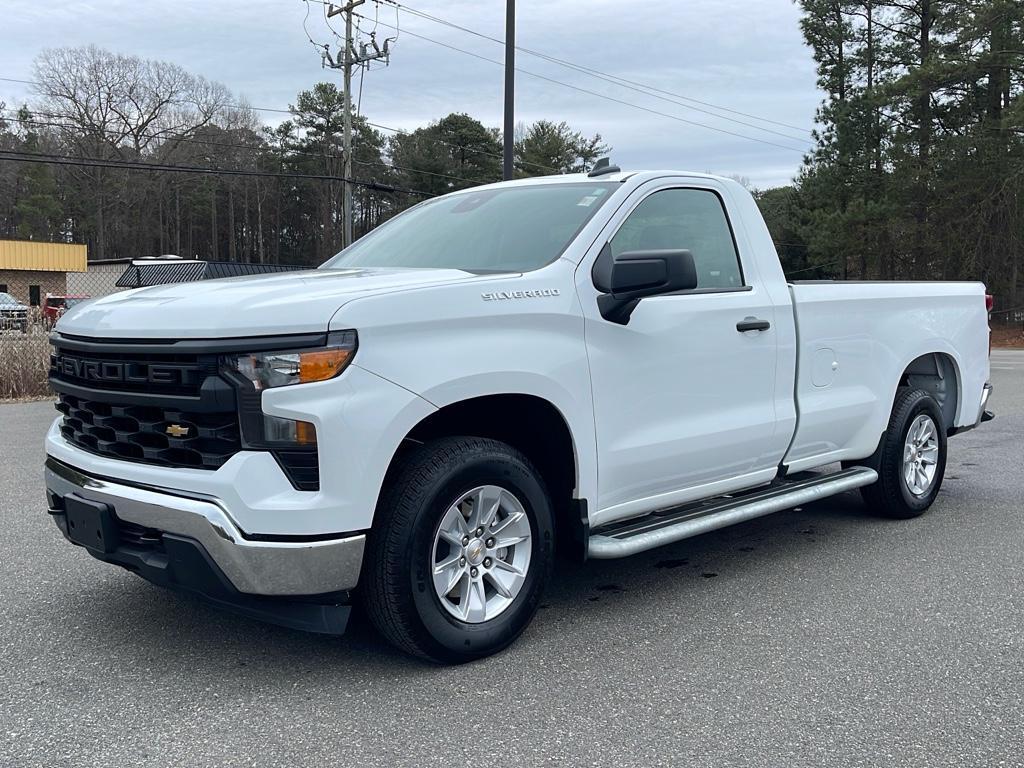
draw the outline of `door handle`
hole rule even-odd
[[[748,317],[736,324],[736,328],[738,332],[757,331],[765,331],[769,329],[771,325],[769,321],[759,319],[752,317]]]

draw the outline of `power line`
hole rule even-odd
[[[305,33],[311,45],[318,50],[322,50],[326,48],[326,46],[315,41],[308,29],[307,23],[309,18],[310,10],[309,0],[305,0],[306,12],[302,24],[304,33]]]
[[[365,166],[382,167],[393,170],[419,174],[472,184],[482,184],[493,183],[494,179],[474,179],[404,166],[380,161],[366,161],[353,158],[353,162]],[[166,137],[145,133],[137,135],[141,138],[163,139],[168,143],[186,143],[225,148],[233,148],[254,151],[264,151],[273,147],[270,145],[255,145],[214,141],[203,139],[174,136]],[[7,119],[13,122],[41,127],[62,128],[74,128],[64,123],[59,123],[26,119],[16,117]],[[319,159],[342,159],[341,155],[330,153],[320,153],[292,148],[287,149],[290,154]],[[35,112],[34,114],[55,118],[72,120],[72,116],[57,113]],[[8,107],[6,111],[16,111]]]
[[[142,170],[152,172],[174,172],[204,175],[257,177],[333,181],[347,181],[343,176],[319,174],[270,172],[235,169],[216,169],[193,166],[115,160],[7,150],[0,150],[0,160],[86,167],[101,167],[125,170]],[[434,198],[434,194],[418,190],[407,189],[377,182],[353,179],[346,179],[353,185],[381,192],[400,193]]]
[[[817,265],[813,265],[796,270],[786,272],[786,276],[787,278],[793,275],[815,270],[823,269],[841,264],[842,260],[835,261]]]
[[[517,50],[544,60],[594,77],[627,89],[712,116],[789,139],[811,143],[808,137],[811,132],[803,128],[706,102],[625,78],[524,47],[516,46]],[[455,29],[498,44],[504,44],[503,40],[391,0],[378,0],[392,5],[418,17]],[[716,113],[709,110],[683,103],[680,100],[689,102],[801,132],[804,136],[798,137]]]
[[[722,128],[691,120],[627,101],[585,88],[567,83],[547,76],[517,67],[516,71],[529,76],[601,99],[686,124],[783,149],[804,154],[806,150],[738,133]],[[405,34],[499,66],[505,66],[502,62],[405,29]],[[392,27],[393,26],[381,21],[380,26]]]
[[[711,104],[606,73],[529,49],[516,46],[516,49],[560,65],[568,67],[644,95],[656,98],[721,119],[726,120],[792,140],[813,144],[813,140],[794,136],[718,114],[657,95],[661,93],[715,108],[808,133],[805,129]],[[688,124],[725,134],[789,150],[804,153],[804,149],[787,146],[680,117],[629,102],[517,67],[515,71],[552,83],[616,103]],[[504,41],[409,7],[391,0],[373,0],[377,2],[385,2],[421,17],[503,45]],[[505,65],[501,62],[423,35],[406,30],[409,35],[500,66]],[[354,13],[356,17],[396,30],[397,26]],[[305,2],[317,2],[327,6],[331,4],[325,0],[305,0]]]
[[[285,114],[295,117],[299,113],[291,109],[264,107],[256,106],[249,104],[236,104],[228,103],[223,105],[225,108],[263,112]],[[501,159],[503,155],[477,148],[471,148],[445,141],[437,137],[423,136],[425,140],[453,148],[485,156]],[[403,135],[410,135],[412,132],[405,129],[397,128],[373,122],[367,121],[367,125],[381,130]],[[534,162],[521,160],[519,164],[546,171],[553,174],[563,173],[558,169],[550,167]],[[37,81],[0,77],[0,81],[16,82],[36,86],[42,85]],[[18,111],[12,108],[7,108],[14,112]],[[172,103],[184,103],[176,100]]]

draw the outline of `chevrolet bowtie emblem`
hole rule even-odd
[[[184,426],[177,424],[169,424],[164,432],[170,436],[178,438],[185,437],[189,434],[190,430],[189,426]]]

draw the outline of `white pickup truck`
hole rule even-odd
[[[45,439],[49,512],[70,542],[159,584],[190,590],[235,611],[311,631],[341,633],[357,597],[383,635],[404,650],[439,662],[461,662],[492,653],[510,644],[531,621],[558,550],[583,558],[618,558],[858,487],[872,512],[899,518],[920,515],[934,502],[943,478],[948,437],[988,419],[989,337],[985,290],[980,283],[787,282],[754,199],[729,179],[681,172],[623,172],[613,166],[582,175],[523,180],[465,190],[421,203],[373,231],[316,270],[140,289],[95,300],[67,312],[54,332],[51,380],[60,413]]]

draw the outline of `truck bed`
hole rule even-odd
[[[797,372],[795,392],[799,420],[785,463],[790,471],[799,471],[828,461],[855,460],[872,454],[887,424],[895,391],[908,367],[919,380],[916,384],[934,388],[949,428],[975,425],[984,386],[988,378],[988,320],[982,283],[934,282],[801,281],[789,283],[797,332]],[[919,358],[921,349],[936,351]]]

